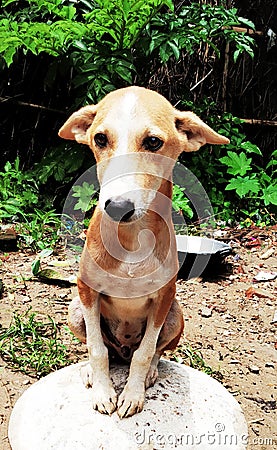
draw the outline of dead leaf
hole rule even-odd
[[[264,260],[267,259],[274,254],[275,250],[275,249],[276,248],[272,247],[270,248],[264,253],[259,257]]]
[[[275,296],[270,293],[267,292],[261,289],[259,289],[254,287],[250,287],[246,290],[245,294],[248,299],[253,298],[251,297],[256,296],[260,298],[266,298],[275,299]]]
[[[259,238],[251,238],[245,243],[245,247],[250,248],[254,247],[258,247],[261,246],[261,242]]]

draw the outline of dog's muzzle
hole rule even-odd
[[[132,217],[135,211],[135,208],[134,203],[128,200],[123,199],[120,197],[109,198],[105,203],[105,210],[106,212],[114,221],[119,222],[129,222]]]

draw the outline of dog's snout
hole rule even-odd
[[[126,222],[130,220],[135,211],[135,208],[134,203],[129,200],[122,199],[121,197],[116,197],[118,198],[114,198],[108,199],[105,203],[105,210],[110,217],[115,221],[120,222]]]

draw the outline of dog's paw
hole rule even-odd
[[[133,415],[141,411],[142,411],[144,403],[145,395],[145,391],[144,386],[138,389],[138,385],[135,389],[130,388],[127,384],[119,397],[118,402],[118,408],[117,412],[120,418],[128,417]]]
[[[150,368],[146,377],[145,384],[145,388],[147,389],[155,384],[156,380],[158,376],[158,370],[156,366],[152,367],[150,365]]]
[[[80,372],[83,383],[84,384],[86,388],[88,388],[92,387],[93,383],[93,377],[92,368],[89,362],[81,366]]]
[[[115,410],[117,406],[117,396],[112,386],[104,386],[99,383],[92,386],[92,407],[101,413],[111,415]]]

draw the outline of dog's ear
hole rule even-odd
[[[177,111],[175,123],[176,127],[178,131],[181,135],[183,139],[184,146],[183,151],[187,152],[191,152],[196,151],[202,146],[207,143],[212,144],[229,144],[229,139],[221,135],[216,132],[201,120],[197,115],[192,112],[188,111],[181,112]]]
[[[60,129],[58,134],[62,138],[72,140],[76,140],[77,142],[89,145],[89,142],[87,134],[88,129],[91,125],[93,121],[96,114],[97,107],[94,105],[90,105],[81,108],[80,110],[72,114],[62,127]]]

